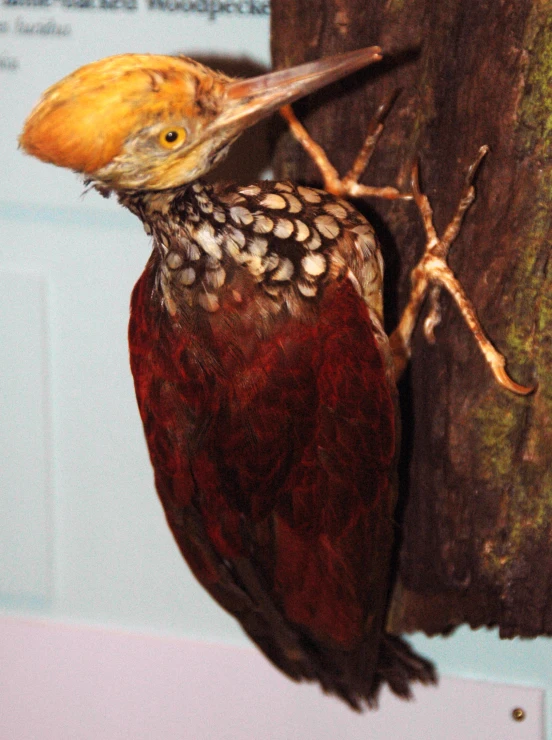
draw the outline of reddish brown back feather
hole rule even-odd
[[[304,627],[315,637],[348,648],[363,640],[370,615],[379,625],[385,599],[387,561],[392,535],[391,518],[396,496],[391,483],[394,454],[394,405],[366,309],[348,280],[328,287],[320,303],[319,321],[302,323],[295,319],[276,324],[271,336],[251,342],[246,329],[242,338],[235,321],[204,321],[203,326],[177,326],[152,296],[154,263],[150,264],[133,293],[130,339],[132,369],[152,462],[158,476],[172,480],[171,502],[164,501],[169,521],[180,507],[192,506],[199,512],[208,541],[221,558],[251,557],[277,606],[289,620]],[[196,577],[208,588],[214,576],[195,564]]]
[[[382,627],[388,588],[389,557],[393,541],[395,430],[394,389],[390,389],[365,305],[347,279],[329,286],[317,304],[319,314],[304,322],[289,318],[277,321],[260,337],[257,329],[262,325],[251,294],[244,292],[241,304],[224,306],[215,315],[185,310],[173,318],[163,309],[155,284],[159,255],[155,252],[133,293],[129,340],[137,396],[155,474],[156,486],[177,543],[196,577],[219,603],[236,617],[269,659],[294,679],[318,680],[326,691],[334,692],[358,710],[363,702],[375,705],[380,685],[386,681],[399,696],[410,696],[409,682],[435,680],[432,666],[415,655],[402,640],[385,635]]]

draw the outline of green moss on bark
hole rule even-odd
[[[545,157],[550,157],[552,145],[552,2],[543,2],[536,8],[526,36],[526,45],[528,52],[528,64],[525,80],[517,135],[522,151],[529,155],[538,153]]]

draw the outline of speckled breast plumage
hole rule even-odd
[[[167,310],[174,315],[180,305],[196,306],[213,314],[219,309],[224,294],[239,302],[242,297],[237,276],[245,274],[257,288],[255,293],[263,312],[268,316],[278,314],[284,306],[292,316],[307,312],[325,285],[341,276],[349,278],[366,303],[377,332],[381,334],[383,264],[373,229],[363,216],[344,200],[336,199],[324,191],[283,182],[263,181],[242,188],[223,184],[212,186],[200,182],[166,193],[135,194],[121,198],[143,221],[162,257],[159,270],[159,284]]]

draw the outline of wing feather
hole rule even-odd
[[[133,293],[129,338],[136,391],[160,498],[175,539],[196,577],[223,607],[235,616],[270,659],[293,678],[316,679],[357,708],[360,698],[372,702],[387,591],[388,562],[393,536],[395,433],[395,402],[366,306],[346,278],[327,287],[319,302],[317,321],[302,321],[291,317],[275,323],[270,333],[251,341],[251,314],[241,333],[236,315],[223,321],[177,323],[154,302],[156,263],[154,255]]]

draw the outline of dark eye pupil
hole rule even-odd
[[[178,138],[178,132],[176,131],[170,131],[165,134],[165,139],[167,143],[171,143],[175,142]]]

